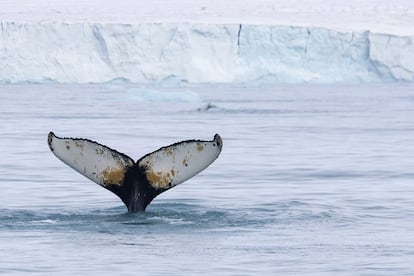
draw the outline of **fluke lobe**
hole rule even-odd
[[[124,154],[91,140],[79,138],[59,138],[51,131],[48,136],[48,143],[49,147],[56,157],[72,168],[91,180],[114,193],[122,200],[127,207],[129,212],[145,211],[148,204],[159,194],[187,180],[200,172],[210,165],[220,154],[223,144],[220,137],[217,133],[212,141],[190,140],[175,143],[147,154],[135,162],[131,158]]]

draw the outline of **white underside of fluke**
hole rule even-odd
[[[222,147],[222,140],[217,133],[212,141],[190,140],[177,143],[162,148],[146,155],[137,161],[139,167],[151,186],[158,190],[164,190],[177,185],[187,180],[200,172],[210,165],[220,154]],[[93,141],[85,139],[73,138],[60,138],[50,132],[48,138],[48,143],[51,150],[60,160],[94,182],[105,187],[109,185],[123,185],[126,171],[135,164],[131,158],[110,148]]]
[[[50,148],[55,155],[63,162],[94,182],[103,186],[111,185],[122,185],[125,175],[126,170],[130,167],[134,165],[134,161],[125,155],[100,144],[86,139],[60,138],[51,133],[49,133],[48,142]]]
[[[166,189],[182,183],[200,172],[210,165],[220,154],[222,147],[222,141],[219,135],[216,134],[212,141],[201,141],[193,140],[180,142],[160,149],[143,157],[138,161],[138,165],[143,168],[145,168],[145,174],[147,179],[152,186],[157,189]]]

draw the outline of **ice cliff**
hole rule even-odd
[[[290,83],[328,83],[383,82],[414,81],[414,37],[373,33],[369,31],[340,32],[322,28],[314,28],[260,25],[215,24],[177,24],[173,23],[135,24],[55,23],[23,23],[1,22],[0,49],[0,83],[39,82],[53,81],[65,83],[99,83],[119,79],[140,83],[171,81],[179,81],[193,83],[246,83],[257,82]]]

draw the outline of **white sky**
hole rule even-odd
[[[75,1],[63,0],[0,0],[0,21],[37,22],[91,22],[114,23],[161,22],[227,23],[273,24],[278,25],[311,26],[327,27],[339,30],[367,30],[405,35],[414,35],[414,0],[256,0],[113,0],[79,0]]]

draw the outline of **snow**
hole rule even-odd
[[[312,27],[321,27],[338,30],[370,30],[374,32],[383,32],[401,35],[414,35],[414,0],[349,0],[345,1],[341,0],[237,0],[158,0],[146,1],[124,0],[79,0],[75,1],[61,0],[50,1],[46,0],[1,0],[0,5],[0,17],[2,21],[15,22],[24,22],[109,23],[184,23],[247,24],[278,25]]]
[[[393,1],[371,0],[342,2],[337,0],[325,1],[318,0],[304,1],[233,1],[227,0],[197,1],[181,0],[175,1],[157,0],[146,3],[129,0],[119,1],[77,1],[76,5],[62,0],[54,1],[52,6],[49,1],[3,0],[0,4],[1,33],[0,40],[0,83],[38,82],[87,83],[98,83],[123,80],[139,83],[181,82],[192,83],[303,83],[348,83],[414,81],[414,2],[405,0]]]

